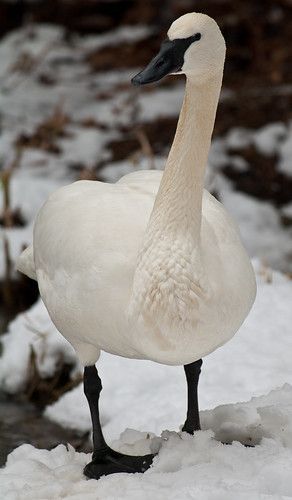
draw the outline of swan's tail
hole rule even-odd
[[[33,248],[34,247],[30,246],[24,250],[18,258],[17,261],[16,266],[19,271],[32,279],[37,280],[36,272],[35,269],[33,252]]]

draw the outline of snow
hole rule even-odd
[[[286,134],[286,126],[282,123],[273,123],[265,126],[261,128],[254,134],[253,141],[258,151],[259,151],[265,155],[271,155],[277,153],[280,144]]]
[[[286,216],[284,217],[292,218],[292,200],[291,202],[283,206],[282,210],[281,211],[282,215]]]
[[[93,129],[82,129],[79,127],[71,127],[67,129],[71,136],[60,141],[60,143],[65,160],[67,165],[71,166],[79,163],[87,167],[91,167],[95,166],[97,162],[105,158],[106,156],[104,149],[105,144],[109,141],[109,133],[105,133],[104,131]],[[113,133],[111,137],[114,137]]]
[[[98,36],[90,36],[84,37],[79,40],[79,43],[83,48],[93,50],[99,49],[110,46],[116,46],[126,42],[129,43],[136,41],[142,40],[146,38],[150,35],[153,30],[152,28],[144,25],[137,26],[129,26],[125,25],[116,29],[100,35]]]
[[[43,172],[41,168],[37,170],[33,162],[49,162],[48,157],[37,151],[33,151],[33,153],[24,154],[22,161],[25,167],[18,170],[16,175],[12,175],[10,184],[11,204],[12,209],[20,208],[26,224],[24,227],[14,227],[7,229],[1,228],[1,237],[7,239],[9,243],[11,262],[15,262],[22,250],[24,245],[28,245],[32,241],[33,227],[34,220],[40,208],[50,194],[63,184],[70,183],[58,175],[48,175],[48,171]],[[4,259],[0,258],[0,276],[4,275]],[[3,191],[1,188],[0,193],[0,206],[2,206],[3,200]]]
[[[241,127],[233,127],[226,135],[226,145],[231,149],[239,149],[244,148],[250,145],[252,141],[252,132],[249,130],[245,128]]]
[[[285,170],[284,163],[287,158],[288,162],[292,155],[291,144],[291,123],[288,128],[284,123],[278,122],[265,125],[257,130],[246,129],[242,127],[234,127],[226,134],[226,146],[233,150],[245,148],[253,144],[259,152],[266,156],[270,156],[279,153],[282,158],[279,165],[280,169]],[[291,172],[288,168],[287,173]]]
[[[40,207],[49,194],[58,188],[60,183],[54,178],[42,175],[34,175],[31,171],[33,167],[31,164],[32,168],[20,170],[17,176],[12,176],[10,187],[11,199],[11,208],[15,209],[19,206],[19,202],[21,199],[21,211],[27,223],[33,221]],[[42,155],[34,155],[35,161],[41,161]],[[33,157],[31,154],[30,158],[33,163]],[[0,201],[2,198],[2,191],[0,195]],[[44,183],[44,176],[46,181]]]
[[[257,147],[257,134],[261,138],[262,144],[266,139],[266,134],[270,141],[270,149],[266,151],[266,155],[272,154],[271,152],[278,145],[277,151],[280,155],[280,148],[284,148],[287,138],[278,143],[279,138],[279,132],[284,130],[277,124],[271,124],[256,131],[240,128],[231,129],[225,136],[213,140],[209,154],[207,174],[205,181],[206,189],[216,193],[219,199],[236,221],[239,227],[244,244],[250,255],[259,257],[273,267],[282,270],[292,272],[291,248],[292,234],[292,226],[282,224],[282,212],[269,201],[263,201],[242,192],[235,190],[231,181],[227,179],[222,172],[222,168],[227,165],[231,165],[236,171],[244,171],[248,166],[245,160],[239,155],[229,155],[230,150],[235,151],[252,144]],[[287,132],[292,138],[292,126]],[[274,133],[274,141],[270,138]]]
[[[278,166],[278,171],[290,177],[292,176],[292,164],[291,160],[292,156],[292,121],[287,125],[280,122],[268,124],[254,131],[250,129],[236,127],[231,129],[226,135],[224,146],[232,150],[242,149],[252,145],[257,149],[257,151],[266,156],[275,155],[279,157]]]
[[[245,194],[238,192],[226,187],[226,182],[221,187],[220,193],[222,202],[226,208],[233,216],[238,223],[244,244],[250,255],[260,255],[265,262],[272,263],[276,268],[292,270],[291,255],[291,245],[292,231],[291,227],[286,229],[281,224],[279,211],[269,202],[260,201]]]
[[[78,453],[70,446],[60,445],[51,451],[38,449],[26,444],[20,446],[9,455],[6,466],[0,473],[1,489],[5,499],[10,500],[31,500],[40,499],[44,500],[65,498],[75,500],[91,499],[116,500],[145,500],[151,498],[155,500],[175,499],[186,500],[195,499],[250,500],[267,499],[292,498],[292,387],[287,384],[280,389],[274,390],[265,396],[254,398],[249,402],[222,406],[202,413],[203,430],[192,436],[186,434],[166,431],[159,437],[129,430],[125,431],[113,445],[120,451],[135,454],[159,451],[150,469],[143,474],[118,474],[101,478],[99,481],[85,479],[82,474],[83,467],[90,459],[90,455]],[[255,446],[245,448],[239,440]],[[233,444],[222,444],[219,439]]]
[[[46,50],[48,46],[58,45],[61,41],[63,32],[62,29],[56,26],[44,24],[40,26],[34,27],[29,26],[20,30],[16,30],[9,33],[1,40],[0,51],[0,64],[1,84],[4,79],[6,84],[7,75],[14,78],[14,73],[17,72],[14,66],[21,54],[30,54],[30,56],[38,56]],[[14,70],[11,76],[11,69],[15,69]]]
[[[288,133],[284,141],[282,142],[280,150],[280,157],[279,170],[287,175],[292,176],[292,160],[291,162],[292,154],[292,122],[290,122],[288,130]]]
[[[46,378],[54,374],[60,362],[71,364],[77,367],[76,357],[72,347],[57,331],[53,325],[42,302],[39,300],[29,311],[19,315],[11,322],[7,333],[1,337],[3,353],[0,364],[0,385],[5,392],[12,393],[19,392],[24,388],[27,382],[29,374],[29,362],[32,349],[36,355],[36,364],[41,377]]]
[[[182,103],[183,96],[184,92],[184,85],[178,85],[174,87],[167,89],[159,89],[154,92],[156,93],[145,93],[141,95],[139,101],[141,108],[141,114],[140,119],[146,122],[151,121],[160,116],[178,116]]]

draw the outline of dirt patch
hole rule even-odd
[[[26,403],[19,404],[0,392],[0,466],[5,464],[7,455],[17,447],[25,443],[28,443],[38,448],[51,449],[60,444],[65,444],[70,443],[76,450],[80,451],[89,452],[91,447],[88,438],[88,433],[82,433],[63,428],[47,419],[42,416],[41,411],[36,408],[33,405]]]
[[[69,117],[63,112],[62,106],[57,106],[50,117],[40,124],[32,134],[28,134],[24,133],[19,136],[16,142],[16,148],[27,148],[27,147],[39,149],[52,153],[59,154],[61,150],[56,141],[61,138],[69,137],[66,127],[70,121]]]
[[[274,205],[280,207],[291,201],[292,185],[292,178],[284,175],[277,168],[278,159],[277,156],[266,156],[259,153],[253,146],[236,151],[236,155],[239,155],[248,162],[249,168],[241,172],[236,169],[231,165],[227,165],[222,170],[228,178],[232,180],[236,189],[253,196],[259,199],[272,201]]]
[[[175,133],[177,121],[177,117],[161,117],[150,122],[141,124],[141,127],[151,145],[154,154],[160,154],[170,145]],[[120,161],[129,158],[140,146],[139,142],[133,129],[124,129],[124,135],[122,139],[110,141],[107,145],[108,149],[110,150],[112,155],[111,160],[114,161]]]

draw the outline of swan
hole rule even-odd
[[[242,244],[237,226],[221,204],[203,188],[204,176],[222,80],[225,55],[225,41],[217,24],[212,18],[200,13],[187,13],[173,22],[158,53],[145,69],[131,79],[134,86],[155,82],[169,74],[184,73],[186,77],[185,94],[175,136],[164,171],[138,171],[125,176],[115,184],[92,181],[79,181],[58,190],[49,197],[38,214],[34,227],[33,246],[27,248],[19,258],[18,269],[37,281],[42,299],[55,326],[71,344],[84,367],[84,391],[88,401],[92,419],[94,448],[92,460],[83,470],[87,477],[96,478],[116,472],[143,472],[151,466],[154,455],[130,456],[116,452],[107,445],[102,432],[99,417],[99,397],[102,385],[95,365],[101,350],[124,357],[150,360],[167,365],[184,365],[188,391],[187,415],[183,430],[192,433],[200,428],[197,394],[197,388],[203,357],[228,341],[236,332],[246,317],[254,301],[256,290],[254,273],[248,256]]]

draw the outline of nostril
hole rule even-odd
[[[132,85],[137,86],[139,86],[141,83],[141,79],[139,74],[138,74],[132,78],[131,81]]]
[[[163,59],[159,59],[159,61],[157,61],[156,66],[158,68],[164,65],[164,60]]]

